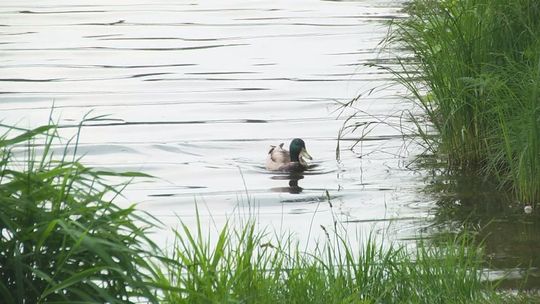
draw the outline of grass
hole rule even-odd
[[[196,227],[181,226],[175,230],[173,248],[165,252],[150,240],[150,233],[159,223],[147,214],[136,211],[134,207],[122,208],[114,203],[124,185],[111,186],[103,181],[110,176],[129,178],[146,175],[138,173],[118,173],[97,171],[82,165],[76,155],[78,137],[68,143],[60,156],[53,153],[59,140],[56,126],[50,125],[30,130],[10,128],[0,139],[0,294],[3,303],[356,303],[518,303],[519,298],[502,295],[496,291],[494,283],[484,281],[482,249],[466,236],[452,239],[442,245],[420,242],[412,249],[397,245],[375,243],[370,236],[365,240],[351,238],[347,228],[336,223],[332,230],[321,226],[327,237],[310,250],[304,249],[292,234],[278,235],[269,230],[259,230],[254,220],[244,220],[238,225],[224,225],[216,239],[207,234],[199,216]],[[75,151],[68,155],[70,147]]]
[[[249,221],[237,226],[228,225],[221,229],[217,240],[211,242],[199,220],[197,227],[191,228],[182,224],[176,233],[172,259],[179,263],[163,265],[159,281],[162,286],[170,284],[170,289],[165,291],[163,303],[372,303],[508,303],[517,299],[504,296],[496,292],[495,284],[483,281],[482,255],[481,248],[474,245],[467,236],[456,237],[439,246],[420,241],[413,250],[397,245],[386,246],[377,245],[370,236],[364,242],[350,239],[345,228],[338,225],[332,233],[323,226],[327,239],[318,243],[314,249],[304,252],[299,244],[292,235],[277,235],[264,230],[257,230],[255,221]]]
[[[80,164],[75,154],[69,155],[66,150],[57,159],[52,151],[53,143],[58,140],[56,126],[51,125],[29,130],[24,130],[3,126],[6,131],[0,138],[0,295],[3,303],[130,303],[138,300],[157,303],[155,288],[151,287],[153,269],[147,258],[157,255],[157,248],[148,237],[147,230],[156,223],[149,221],[132,207],[122,209],[112,202],[119,194],[121,186],[113,187],[103,182],[104,177],[112,175],[135,176],[140,174],[119,174],[95,171]]]
[[[401,83],[407,87],[423,110],[429,121],[429,127],[434,129],[439,136],[430,136],[418,117],[412,118],[417,122],[418,132],[439,155],[446,157],[450,170],[473,172],[497,181],[500,188],[511,190],[521,202],[534,203],[540,201],[540,17],[540,2],[533,0],[442,0],[413,0],[407,6],[408,18],[394,22],[388,42],[391,47],[405,48],[413,54],[413,58],[400,58],[400,68],[392,68]]]

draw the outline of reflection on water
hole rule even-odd
[[[426,231],[436,240],[439,235],[443,235],[461,233],[465,231],[474,235],[476,241],[482,244],[487,258],[486,266],[500,271],[492,271],[490,278],[495,279],[505,277],[500,286],[506,288],[538,288],[540,282],[540,220],[538,211],[526,215],[523,205],[514,199],[510,194],[497,189],[496,185],[478,176],[448,175],[443,172],[438,172],[430,180],[430,185],[425,189],[434,195],[437,206],[433,223]],[[527,276],[527,280],[522,280],[523,276]],[[434,169],[438,166],[430,166]]]
[[[291,194],[297,194],[302,193],[303,189],[299,184],[299,180],[303,179],[304,177],[303,172],[291,172],[287,173],[283,173],[282,175],[275,175],[271,177],[271,179],[276,180],[281,180],[288,181],[288,187],[278,187],[270,188],[270,191],[277,192],[287,192]]]
[[[366,94],[373,88],[384,84],[392,77],[385,71],[365,67],[366,63],[382,62],[390,56],[374,51],[388,30],[383,21],[401,17],[401,1],[387,0],[351,1],[215,1],[203,2],[126,0],[120,5],[103,0],[81,0],[75,5],[67,0],[53,1],[0,3],[0,35],[4,44],[0,44],[0,118],[5,124],[36,125],[47,123],[52,102],[55,106],[54,118],[62,125],[62,134],[66,139],[75,132],[77,124],[90,109],[93,116],[108,115],[86,123],[82,133],[79,149],[88,165],[111,170],[141,171],[159,178],[152,180],[137,180],[124,193],[128,202],[139,202],[139,208],[149,211],[167,225],[177,226],[179,216],[188,224],[193,222],[196,202],[206,206],[201,216],[221,225],[247,200],[256,205],[260,224],[278,226],[295,231],[302,240],[309,228],[333,222],[328,205],[316,207],[329,193],[339,217],[364,231],[386,231],[388,219],[402,222],[392,228],[396,239],[414,235],[429,216],[429,204],[416,190],[422,186],[421,175],[404,167],[414,158],[415,147],[407,149],[399,130],[389,125],[401,123],[400,112],[410,106],[399,96],[400,88]],[[274,173],[264,169],[267,147],[278,142],[289,142],[293,136],[304,138],[314,159],[310,168],[301,174]],[[340,161],[336,161],[336,137],[350,109],[339,116],[338,105],[359,95],[364,95],[361,107],[369,114],[356,116],[360,121],[375,124],[383,120],[390,122],[371,131],[354,151],[348,149],[358,135],[352,134],[342,140]],[[409,208],[410,201],[423,202],[423,208]],[[60,145],[55,152],[62,153]]]
[[[225,222],[247,195],[258,205],[261,223],[275,225],[276,218],[302,237],[307,226],[332,221],[327,209],[314,206],[327,191],[346,220],[394,219],[428,216],[428,207],[420,210],[408,207],[410,200],[422,201],[415,190],[421,186],[421,176],[404,168],[412,159],[398,130],[384,125],[369,133],[357,150],[349,150],[347,145],[342,145],[340,162],[335,160],[336,136],[349,110],[339,117],[337,105],[386,82],[391,75],[363,64],[384,61],[388,57],[373,50],[388,31],[383,21],[403,16],[400,1],[383,0],[334,2],[313,0],[289,1],[238,1],[191,3],[180,1],[125,1],[119,6],[103,0],[71,2],[62,1],[0,3],[1,37],[4,44],[0,45],[0,107],[3,123],[25,125],[46,124],[52,103],[65,139],[74,133],[78,122],[91,109],[94,116],[107,115],[86,123],[79,148],[87,164],[100,168],[146,172],[159,179],[137,182],[125,191],[126,198],[170,225],[177,225],[177,214],[188,223],[195,216],[195,201],[203,201],[216,224]],[[315,158],[311,167],[300,175],[267,172],[264,168],[265,150],[271,143],[291,141],[292,134],[303,138]],[[409,107],[395,89],[366,95],[361,106],[371,114],[357,117],[366,122],[386,121],[399,123],[401,117],[391,115]],[[420,222],[409,222],[396,228],[396,235],[415,233]],[[343,143],[355,141],[355,134],[343,139]],[[375,225],[366,225],[365,230],[378,229]],[[64,147],[56,147],[59,154]]]

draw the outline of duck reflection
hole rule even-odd
[[[291,173],[276,175],[272,176],[271,179],[276,180],[289,180],[288,185],[290,186],[286,187],[275,187],[270,189],[271,191],[276,192],[289,193],[294,194],[298,194],[302,192],[303,188],[298,185],[298,181],[304,178],[303,174],[299,172],[289,172]]]

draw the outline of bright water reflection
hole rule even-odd
[[[93,116],[110,115],[87,124],[83,131],[80,151],[89,165],[117,170],[141,171],[157,176],[158,180],[136,182],[125,193],[129,201],[140,202],[140,206],[169,225],[177,225],[179,217],[188,222],[194,220],[196,199],[203,214],[210,214],[217,224],[224,222],[249,195],[249,202],[256,205],[261,224],[271,224],[296,231],[302,237],[309,228],[332,223],[325,191],[331,196],[334,210],[344,221],[365,224],[366,231],[387,226],[388,221],[397,221],[394,230],[412,234],[428,215],[428,203],[415,190],[422,185],[421,178],[404,166],[411,161],[398,128],[382,125],[370,132],[360,148],[353,151],[342,149],[340,162],[335,159],[336,135],[344,120],[337,115],[337,105],[387,82],[390,76],[383,71],[366,68],[363,64],[384,59],[386,55],[373,51],[388,30],[383,21],[400,16],[401,1],[378,0],[366,1],[154,1],[134,0],[117,2],[93,1],[22,1],[1,4],[1,106],[3,122],[33,125],[46,123],[53,100],[61,124],[74,126],[91,109]],[[297,177],[267,172],[263,166],[268,146],[295,138],[302,137],[315,158],[310,169]],[[377,123],[382,119],[398,125],[400,111],[408,106],[393,90],[367,95],[361,107],[370,113],[358,118],[362,121]],[[66,139],[74,129],[64,128]],[[352,141],[343,141],[342,147],[347,148]]]

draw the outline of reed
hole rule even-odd
[[[501,188],[511,189],[522,202],[534,203],[540,200],[540,20],[540,2],[533,0],[508,1],[504,0],[414,0],[407,6],[408,18],[394,22],[387,43],[392,47],[405,48],[414,54],[412,59],[399,58],[401,68],[392,68],[400,82],[407,87],[423,110],[438,136],[432,137],[421,126],[419,117],[415,117],[420,134],[438,154],[446,157],[451,170],[475,172],[480,175],[497,180]]]

